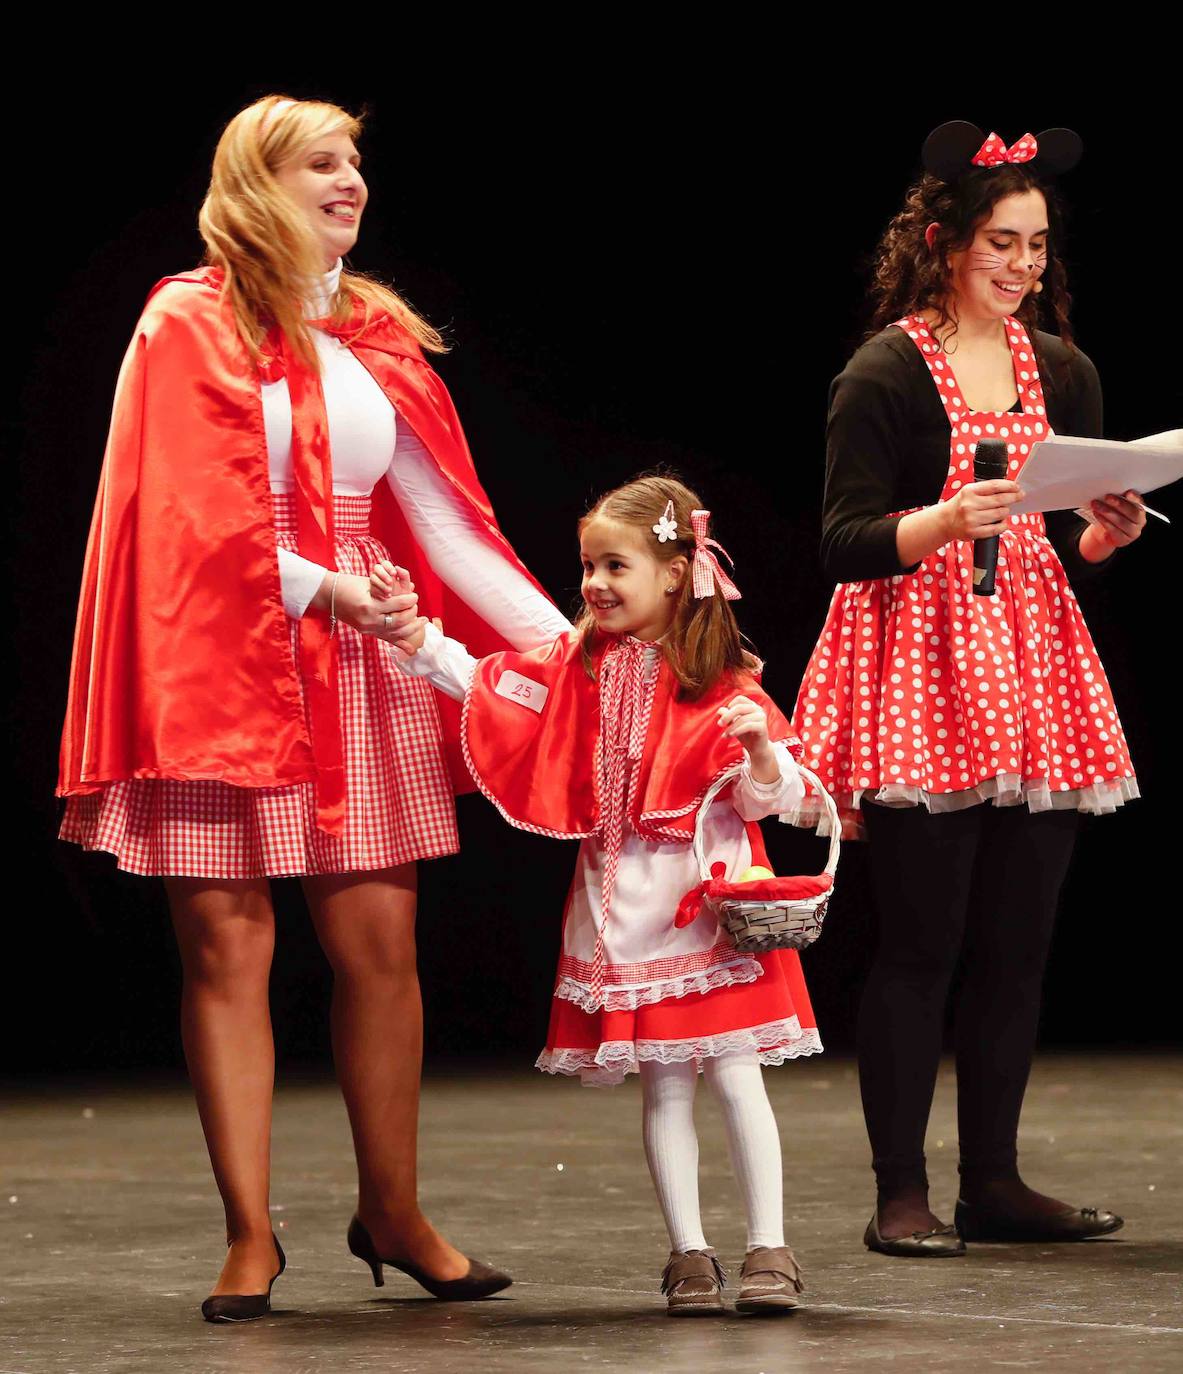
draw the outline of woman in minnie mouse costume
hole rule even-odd
[[[431,689],[395,671],[385,644],[416,622],[414,588],[486,650],[549,643],[567,624],[526,572],[498,528],[445,387],[423,358],[441,339],[390,290],[341,267],[354,244],[368,195],[355,146],[359,122],[331,104],[267,97],[237,114],[220,138],[200,222],[208,265],[161,282],[151,293],[121,370],[83,580],[60,771],[64,839],[115,854],[122,869],[164,876],[184,970],[182,1038],[226,1219],[228,1257],[202,1313],[215,1322],[261,1317],[285,1260],[269,1223],[269,1143],[274,1063],[267,990],[275,929],[268,878],[300,875],[319,939],[334,970],[333,1046],[358,1156],[359,1196],[349,1247],[369,1264],[396,1263],[440,1298],[482,1298],[511,1280],[462,1254],[436,1232],[417,1207],[416,1144],[422,1021],[414,953],[415,861],[455,852],[457,840],[444,730]],[[390,551],[409,569],[402,595],[375,602],[367,574]]]
[[[1086,577],[1141,534],[1145,517],[1132,491],[1095,503],[1090,523],[1071,513],[1010,516],[1030,447],[1051,432],[1099,437],[1101,391],[1093,364],[1072,345],[1064,267],[1057,255],[1057,202],[1048,178],[1076,164],[1081,140],[1067,129],[1026,136],[1011,146],[960,121],[937,129],[924,145],[924,174],[883,236],[877,255],[873,333],[832,385],[828,426],[822,560],[838,585],[793,715],[808,764],[868,840],[880,939],[859,1015],[860,1082],[879,1195],[864,1242],[884,1254],[924,1257],[959,1255],[967,1240],[1072,1241],[1115,1231],[1122,1218],[1041,1195],[1024,1185],[1017,1170],[1017,1126],[1035,1043],[1042,978],[1057,901],[1082,812],[1107,813],[1138,794],[1120,723],[1069,579]],[[965,968],[955,1007],[961,1188],[953,1228],[930,1210],[923,1149],[951,977],[959,960]],[[972,541],[999,535],[996,592],[974,595]],[[1003,480],[974,481],[974,450],[980,438],[1005,442],[1010,466]],[[1037,328],[1042,317],[1054,322],[1059,336]]]
[[[786,949],[755,956],[736,949],[701,896],[700,872],[690,841],[710,784],[742,760],[742,772],[703,816],[705,854],[730,882],[767,861],[756,819],[796,807],[805,793],[788,722],[762,690],[729,604],[740,594],[720,564],[697,496],[674,479],[648,475],[605,495],[579,523],[585,607],[575,629],[529,654],[499,653],[478,660],[433,626],[401,644],[418,651],[398,663],[464,703],[462,741],[472,777],[509,823],[527,831],[581,842],[566,914],[547,1042],[537,1067],[604,1087],[640,1073],[645,1151],[672,1244],[661,1286],[674,1317],[721,1313],[724,1273],[702,1232],[693,1103],[700,1069],[721,1106],[747,1215],[748,1241],[737,1302],[740,1312],[790,1311],[797,1306],[802,1274],[784,1239],[780,1143],[760,1068],[821,1050],[797,953]],[[373,575],[376,594],[393,594],[398,583],[379,566]]]

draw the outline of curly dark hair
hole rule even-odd
[[[1047,203],[1049,234],[1046,266],[1041,279],[1042,293],[1028,292],[1015,314],[1030,335],[1045,321],[1054,322],[1055,330],[1071,351],[1073,345],[1068,313],[1071,302],[1064,266],[1056,251],[1062,235],[1063,213],[1054,189],[1030,169],[1021,164],[974,169],[952,184],[926,173],[907,193],[904,208],[890,221],[875,252],[872,290],[873,314],[866,338],[901,318],[930,308],[938,312],[938,330],[955,322],[947,312],[950,281],[947,254],[968,248],[978,227],[989,217],[996,202],[1008,196],[1038,189]],[[934,222],[938,226],[931,249],[924,232]]]

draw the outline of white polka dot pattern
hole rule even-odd
[[[1009,148],[996,133],[991,132],[971,161],[971,165],[988,168],[1006,164],[1017,164],[1029,161],[1035,157],[1038,150],[1037,139],[1029,132]]]
[[[1031,807],[1077,805],[1082,809],[1109,810],[1137,792],[1126,744],[1103,669],[1065,572],[1048,538],[1041,515],[1014,516],[1000,540],[995,596],[981,597],[972,594],[972,541],[953,541],[927,557],[913,574],[839,585],[806,671],[794,713],[794,726],[804,745],[804,761],[849,814],[864,794],[887,801],[923,803],[935,810],[985,799],[1027,800]],[[948,410],[951,431],[950,460],[942,501],[973,479],[973,452],[979,436],[1006,440],[1012,481],[1022,469],[1031,445],[1047,433],[1042,388],[1033,350],[1021,325],[1011,317],[1006,324],[1023,412],[971,412],[960,392],[948,360],[920,316],[897,324],[915,341]]]

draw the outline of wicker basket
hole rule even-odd
[[[714,911],[722,929],[728,933],[738,949],[748,954],[775,949],[803,949],[818,938],[833,889],[840,848],[840,821],[834,802],[815,775],[801,766],[798,771],[816,792],[830,821],[829,857],[822,873],[813,878],[773,879],[734,884],[712,874],[704,848],[703,823],[709,807],[719,792],[744,770],[738,764],[715,781],[705,795],[697,816],[693,846],[703,882],[702,901]]]

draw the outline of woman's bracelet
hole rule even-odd
[[[331,638],[336,633],[337,621],[335,613],[335,598],[339,571],[334,573],[331,589],[330,600],[330,620],[329,633]]]

